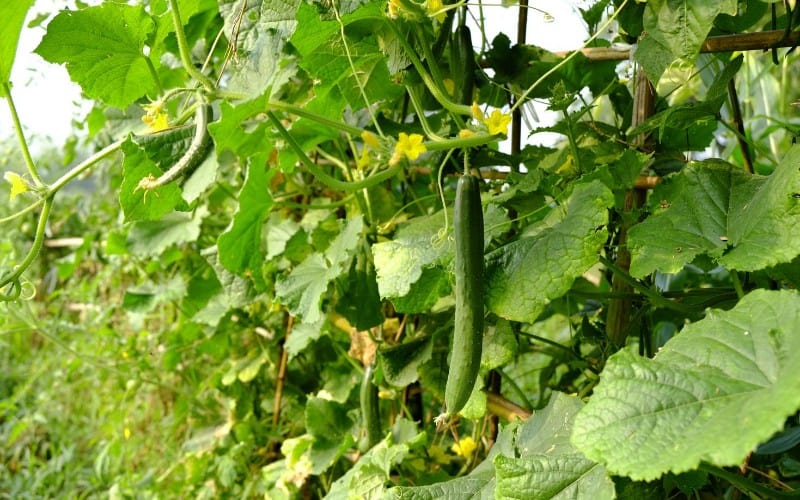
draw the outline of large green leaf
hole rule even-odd
[[[124,108],[146,94],[155,94],[158,88],[151,71],[150,63],[144,53],[145,43],[156,25],[141,5],[133,6],[118,3],[106,2],[101,5],[76,11],[62,11],[49,23],[46,33],[35,52],[51,63],[65,64],[72,80],[79,84],[88,96],[101,100],[110,105]]]
[[[573,281],[597,262],[597,253],[607,238],[606,224],[608,220],[607,210],[614,202],[612,193],[599,180],[586,184],[578,184],[564,206],[565,214],[563,219],[533,236],[519,239],[494,251],[487,256],[486,278],[487,288],[487,306],[492,312],[510,320],[532,322],[537,318],[549,300],[561,296],[568,291]]]
[[[715,1],[699,0],[649,0],[646,5],[643,21],[644,31],[639,41],[639,46],[634,55],[635,59],[641,64],[651,81],[657,82],[666,68],[676,60],[693,65],[702,44],[712,27],[715,19],[719,13],[735,15],[739,3],[735,0],[719,0]]]
[[[298,24],[295,15],[301,0],[258,0],[251,2],[242,2],[238,0],[220,0],[220,13],[225,21],[225,33],[235,45],[236,56],[230,60],[228,71],[231,77],[226,86],[231,90],[244,93],[253,98],[262,94],[267,90],[269,95],[273,94],[295,74],[294,66],[283,53],[285,42],[294,32]]]
[[[362,217],[356,217],[349,220],[339,234],[331,243],[324,253],[314,253],[310,255],[287,275],[279,277],[275,286],[276,296],[287,304],[291,313],[301,317],[305,323],[313,323],[322,319],[322,312],[320,308],[320,302],[330,282],[336,278],[346,270],[358,246],[363,226]]]
[[[800,297],[796,292],[758,290],[744,297],[735,308],[727,312],[711,311],[705,319],[689,326],[667,343],[653,359],[641,358],[630,347],[609,358],[593,397],[575,420],[573,443],[588,457],[606,464],[610,472],[643,480],[655,479],[666,472],[678,473],[694,469],[703,461],[722,466],[738,464],[760,443],[782,428],[786,417],[794,413],[800,406],[800,340]]]
[[[259,161],[252,161],[247,170],[247,175],[238,197],[239,205],[230,226],[226,230],[218,239],[219,261],[230,272],[241,275],[248,273],[254,276],[260,275],[263,258],[262,238],[261,237],[264,221],[273,203],[272,199],[268,190],[268,177],[265,164]]]
[[[122,167],[123,178],[119,193],[120,204],[124,212],[126,221],[149,220],[157,220],[172,210],[182,201],[180,189],[174,181],[158,188],[145,190],[138,187],[141,180],[148,175],[156,177],[161,175],[162,171],[147,155],[145,151],[129,139],[120,146],[124,156]]]
[[[11,72],[17,49],[18,42],[24,20],[29,9],[33,5],[33,0],[21,0],[17,1],[0,3],[0,17],[3,21],[0,25],[0,97],[5,95],[3,84],[9,82]]]
[[[800,253],[800,232],[793,229],[800,223],[800,172],[800,146],[794,146],[770,177],[747,174],[739,168],[718,160],[690,163],[680,172],[669,177],[650,195],[654,205],[652,215],[631,229],[628,243],[632,257],[630,271],[633,276],[642,277],[656,270],[669,273],[676,272],[700,254],[707,254],[726,267],[743,271],[751,271],[790,261]]]
[[[314,91],[316,98],[308,105],[316,111],[337,117],[347,103],[356,109],[365,107],[361,86],[371,103],[397,96],[402,89],[391,80],[384,57],[379,48],[378,41],[371,32],[385,23],[384,6],[378,2],[370,2],[351,13],[340,16],[341,24],[332,17],[326,20],[321,17],[317,8],[307,4],[301,5],[297,16],[299,25],[290,42],[302,56],[298,64],[316,79]],[[343,28],[359,22],[368,29],[348,29],[344,31],[346,38],[342,38]]]
[[[422,303],[430,303],[431,286],[442,291],[447,291],[448,287],[440,281],[441,276],[432,272],[424,287],[411,289],[423,277],[423,272],[432,267],[450,268],[453,258],[453,239],[444,231],[445,225],[444,212],[440,211],[430,216],[418,217],[400,226],[392,240],[375,244],[372,248],[377,276],[378,286],[381,297],[391,299],[405,297],[411,293],[417,296],[404,304],[414,309]],[[494,205],[489,205],[484,212],[485,241],[488,246],[493,236],[503,231],[508,219],[506,212]],[[447,220],[452,221],[452,210]]]
[[[580,399],[556,392],[546,407],[535,413],[525,424],[511,424],[503,428],[488,457],[468,475],[445,482],[421,487],[399,487],[390,489],[385,497],[412,500],[518,498],[522,499],[585,498],[587,494],[598,500],[614,498],[614,486],[603,466],[586,459],[570,444],[569,439],[575,416],[584,405]]]

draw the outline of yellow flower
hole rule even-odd
[[[371,163],[371,158],[367,147],[363,147],[361,156],[357,159],[356,163],[357,169],[361,170],[365,169]]]
[[[379,149],[380,144],[377,136],[373,133],[366,130],[362,132],[361,137],[365,144],[372,149],[375,150]]]
[[[477,103],[478,102],[473,102],[472,106],[471,104],[471,109],[473,118],[481,122],[483,122],[484,118],[484,115],[481,109]]]
[[[157,132],[168,128],[168,115],[163,109],[163,103],[159,101],[154,103],[143,105],[146,114],[142,117],[142,121],[147,125],[149,130],[153,132]]]
[[[125,426],[127,427],[124,427],[123,434],[125,440],[127,440],[129,439],[131,435],[131,431],[129,427]]]
[[[451,446],[451,450],[458,455],[463,457],[469,459],[477,447],[477,443],[473,439],[471,436],[467,436]]]
[[[475,135],[475,132],[471,130],[467,129],[460,129],[458,133],[458,137],[463,138],[471,137]]]
[[[427,150],[423,142],[423,136],[419,134],[407,134],[402,131],[399,135],[397,144],[396,144],[394,152],[389,162],[392,166],[398,163],[404,156],[412,161],[416,160],[419,156]]]
[[[489,118],[484,120],[484,122],[488,128],[489,133],[492,135],[498,134],[507,135],[508,130],[508,126],[511,120],[510,114],[506,114],[495,108]]]
[[[23,177],[18,174],[14,172],[5,172],[4,179],[11,184],[10,200],[13,200],[17,196],[30,190],[30,187],[28,183]]]
[[[443,22],[446,17],[446,13],[444,10],[444,6],[441,0],[426,0],[426,10],[429,16],[435,17],[439,22]]]

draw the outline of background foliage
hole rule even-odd
[[[48,27],[35,53],[65,68],[94,106],[79,128],[85,142],[31,157],[17,117],[9,78],[20,31],[32,1],[0,5],[0,82],[19,135],[4,164],[8,202],[2,205],[0,351],[0,495],[6,498],[76,497],[457,498],[641,498],[793,496],[800,474],[798,285],[800,153],[795,144],[798,71],[792,46],[800,9],[791,2],[670,0],[585,2],[580,13],[591,34],[586,51],[557,55],[515,40],[512,29],[487,40],[483,15],[517,13],[516,3],[377,1],[153,0],[138,2],[108,1],[36,17]],[[457,176],[466,170],[483,178],[486,316],[480,376],[466,408],[445,423],[441,418],[453,327],[453,201]],[[709,36],[769,32],[772,39],[748,38],[748,48],[720,38],[715,49],[704,42]],[[639,96],[645,76],[655,84],[651,110]],[[505,136],[518,136],[523,120],[533,125],[529,137],[500,146]],[[552,124],[535,120],[546,109]]]

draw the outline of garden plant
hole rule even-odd
[[[551,19],[545,2],[459,0],[154,0],[78,2],[69,10],[37,12],[33,0],[0,2],[0,93],[13,121],[12,141],[3,142],[0,266],[0,498],[523,498],[800,498],[800,146],[793,145],[798,130],[800,3],[786,0],[602,0],[577,2],[587,36],[580,50],[555,54],[525,41],[530,18]],[[31,148],[27,132],[47,117],[15,108],[11,71],[22,30],[40,30],[36,55],[65,69],[91,106],[67,143],[51,150]],[[489,35],[488,18],[502,19],[500,34]]]

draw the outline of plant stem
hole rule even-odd
[[[83,162],[68,171],[47,188],[47,196],[53,196],[63,187],[83,172],[109,155],[119,150],[124,140],[119,140],[110,144],[93,155]]]
[[[44,184],[32,159],[17,111],[11,93],[10,85],[6,82],[3,82],[2,85],[8,104],[17,138],[29,173],[34,182],[36,187],[42,187]]]
[[[19,281],[20,276],[24,273],[38,255],[43,243],[46,226],[53,203],[53,195],[51,194],[44,199],[42,210],[40,214],[36,230],[34,241],[27,255],[11,274],[4,276],[0,282],[0,291],[4,289],[11,283],[12,288],[12,292],[7,295],[0,292],[0,301],[4,301],[15,300],[19,295],[21,288]]]
[[[600,262],[610,270],[623,281],[628,283],[631,287],[646,297],[654,305],[678,311],[684,313],[691,313],[695,311],[691,308],[674,301],[667,299],[656,292],[645,286],[625,272],[604,256],[599,257]]]
[[[574,51],[569,54],[561,61],[546,72],[522,93],[511,107],[510,112],[512,113],[524,103],[531,92],[550,76],[557,71],[568,62],[577,55],[581,51]],[[599,29],[584,43],[584,48],[587,44],[592,42],[602,34],[606,32],[610,25],[614,22],[621,11],[627,4],[629,0],[625,0],[621,4]]]
[[[394,176],[402,170],[403,165],[402,163],[381,172],[375,174],[361,181],[355,182],[342,181],[327,174],[315,164],[308,157],[302,148],[286,129],[272,112],[268,110],[267,115],[269,119],[273,124],[278,132],[295,152],[300,160],[317,179],[330,188],[347,192],[351,192],[370,187],[378,183]]]
[[[394,32],[399,43],[404,49],[412,64],[420,76],[426,86],[433,96],[444,108],[453,113],[462,115],[471,116],[472,112],[470,106],[453,103],[439,88],[426,71],[424,66],[414,50],[396,25],[396,23],[390,22],[388,24]]]
[[[170,9],[181,61],[184,68],[188,74],[202,84],[205,89],[210,92],[214,90],[215,86],[213,82],[196,68],[192,62],[190,53],[178,7],[178,0],[168,0]]]
[[[270,110],[277,109],[295,115],[309,119],[326,126],[337,129],[343,132],[353,135],[360,136],[364,131],[363,129],[346,124],[317,114],[296,106],[278,101],[268,101],[267,106]]]
[[[733,270],[730,270],[729,273],[733,287],[736,292],[738,299],[744,298],[745,293],[742,284],[737,271]]]
[[[794,490],[786,492],[772,489],[755,482],[740,475],[710,464],[702,463],[698,467],[699,470],[704,471],[727,481],[737,488],[744,491],[758,494],[768,498],[780,499],[785,498],[800,498],[800,490]]]

